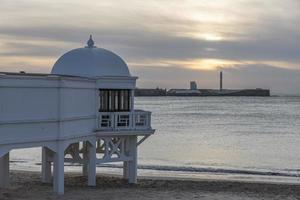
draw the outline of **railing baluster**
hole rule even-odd
[[[141,130],[146,129],[150,129],[151,127],[151,112],[139,110],[136,110],[132,112],[102,112],[99,114],[98,121],[98,127],[102,130],[117,130],[115,131],[122,130],[126,130],[130,129],[134,130],[139,129]]]

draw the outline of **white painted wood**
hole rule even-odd
[[[51,183],[51,162],[50,160],[51,150],[46,147],[42,147],[42,182],[45,183]]]
[[[96,126],[97,119],[95,113],[98,109],[95,106],[97,100],[95,97],[98,90],[95,86],[96,80],[87,80],[84,78],[71,79],[67,77],[54,78],[50,76],[33,77],[21,75],[0,76],[0,106],[1,110],[0,115],[0,131],[7,134],[0,134],[0,145],[4,141],[14,141],[14,143],[23,143],[25,139],[30,141],[37,140],[55,140],[62,137],[72,137],[84,134],[92,134]]]
[[[0,157],[0,188],[8,188],[9,186],[9,153],[6,153],[4,156]]]
[[[82,143],[83,147],[82,148],[83,154],[82,152],[82,157],[85,162],[88,158],[88,146],[86,141],[85,141],[83,142]],[[86,162],[82,164],[82,172],[83,176],[88,176],[88,165]]]
[[[137,146],[138,146],[144,142],[150,135],[144,135],[146,136],[142,136],[144,137],[137,142]]]
[[[137,182],[137,136],[130,136],[129,143],[129,151],[130,157],[131,155],[133,159],[130,161],[129,162],[129,177],[128,182],[131,183],[136,184]]]
[[[88,155],[88,186],[96,186],[96,143],[94,140],[93,144],[90,142],[87,143]]]
[[[63,144],[60,143],[62,142],[59,142],[57,150],[54,154],[53,165],[53,188],[55,193],[59,195],[63,195],[64,193],[64,149]]]
[[[123,164],[123,179],[124,179],[128,180],[129,178],[129,162],[128,161],[124,161]]]
[[[96,129],[108,131],[111,130],[116,131],[123,130],[131,130],[129,131],[138,130],[150,130],[151,128],[151,112],[147,111],[139,110],[133,110],[129,112],[103,112],[99,113],[99,121],[98,128]]]
[[[134,89],[136,85],[136,81],[137,77],[99,77],[96,82],[96,88],[105,89]]]
[[[133,88],[130,92],[130,97],[131,109],[130,107],[132,113],[134,110],[134,95],[135,97],[134,93],[134,89]]]
[[[126,63],[122,59],[122,58],[108,50],[91,45],[88,45],[87,47],[74,49],[61,56],[54,65],[51,72],[52,74],[77,76],[86,77],[112,76],[124,76],[129,77],[130,75],[128,67]],[[90,37],[89,41],[93,41]]]
[[[42,154],[42,182],[50,183],[51,179],[51,162],[53,162],[53,180],[54,192],[60,194],[64,194],[64,161],[78,162],[84,164],[84,174],[88,176],[88,185],[93,186],[96,184],[96,163],[120,162],[124,162],[124,177],[131,183],[136,183],[137,179],[137,136],[151,135],[155,132],[151,127],[151,112],[134,110],[134,92],[137,77],[127,76],[116,76],[117,72],[108,76],[100,75],[88,78],[80,77],[59,76],[48,74],[27,74],[5,73],[0,73],[0,157],[0,187],[4,187],[8,186],[9,172],[9,156],[8,152],[13,149],[36,147],[43,147]],[[102,115],[106,113],[99,113],[98,109],[100,104],[99,89],[127,89],[131,90],[130,100],[131,106],[130,112],[110,112],[111,127],[101,128]],[[83,158],[80,157],[79,148],[78,146],[77,151],[72,151],[74,157],[65,159],[65,152],[64,151],[67,145],[89,141],[83,154]],[[104,156],[98,159],[96,157],[96,148],[95,139],[103,140],[104,144],[103,148]],[[85,72],[85,66],[80,66],[82,71]],[[111,66],[105,66],[107,69],[112,70]]]
[[[0,75],[0,79],[3,81],[0,81],[0,87],[3,88],[58,88],[62,87],[69,88],[95,88],[95,79],[91,79],[80,77],[66,77],[56,76],[49,74],[45,74],[40,76],[34,75],[36,76],[31,76],[27,74],[17,74],[12,75],[6,74],[4,75]],[[63,82],[63,84],[62,85],[61,80],[67,80],[67,82]]]
[[[128,161],[124,161],[123,164],[123,178],[127,180],[129,179],[129,163]],[[124,154],[129,157],[130,156],[129,152],[130,148],[129,150],[129,144],[130,146],[129,141],[130,137],[126,136],[128,137],[125,137],[124,148]]]
[[[135,135],[139,136],[150,135],[154,134],[155,130],[154,129],[142,130],[110,130],[97,130],[99,129],[95,130],[96,136],[99,137],[104,136],[102,137],[109,136],[113,136],[111,137],[118,136],[126,136]]]

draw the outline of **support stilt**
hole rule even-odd
[[[1,157],[0,158],[0,188],[8,188],[9,186],[9,153],[6,154]]]
[[[128,182],[131,183],[137,183],[137,136],[130,136],[129,141],[129,154],[132,158],[132,160],[128,162],[129,164],[129,177]]]
[[[54,153],[53,168],[53,180],[54,192],[58,194],[59,195],[63,195],[64,193],[64,149],[62,144],[61,143],[58,147],[57,151]]]
[[[83,144],[83,149],[82,147],[83,153],[82,152],[83,157],[83,161],[84,160],[86,161],[88,158],[88,151],[87,153],[88,149],[88,145],[86,141],[84,141]],[[83,177],[84,176],[88,176],[88,165],[87,163],[83,163],[82,170]]]
[[[128,161],[124,161],[123,164],[123,178],[127,180],[129,179],[129,162]]]
[[[95,141],[92,145],[90,142],[87,142],[86,145],[87,145],[88,163],[88,181],[88,186],[96,186],[96,145]]]
[[[129,162],[127,161],[123,161],[123,178],[127,180],[129,179]],[[130,138],[129,137],[125,139],[124,146],[124,152],[125,156],[129,156],[129,142]]]
[[[50,160],[51,150],[46,147],[42,147],[42,182],[45,183],[51,183],[51,162]]]

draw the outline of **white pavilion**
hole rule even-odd
[[[127,64],[117,55],[105,49],[96,47],[91,36],[86,47],[72,50],[66,53],[58,59],[54,65],[50,74],[0,72],[0,188],[9,187],[9,152],[14,149],[37,147],[42,147],[42,182],[48,183],[53,181],[54,192],[58,194],[64,194],[64,162],[82,163],[83,174],[88,177],[88,186],[96,186],[96,165],[101,163],[118,162],[123,162],[123,176],[130,183],[137,183],[137,147],[155,131],[151,127],[151,112],[134,109],[134,92],[137,77],[131,76]],[[53,174],[51,168],[53,162]]]

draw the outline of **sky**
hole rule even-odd
[[[56,60],[67,51],[84,46],[91,33],[95,41],[96,46],[111,50],[121,56],[127,63],[132,75],[139,76],[138,87],[152,88],[157,86],[163,88],[188,88],[190,80],[196,81],[199,88],[218,88],[219,78],[219,70],[223,71],[223,82],[224,88],[266,88],[271,89],[272,94],[300,95],[300,0],[157,0],[85,0],[0,0],[0,71],[20,71],[49,73]]]

